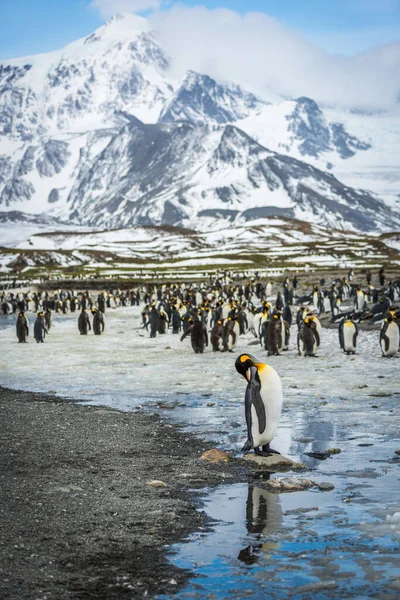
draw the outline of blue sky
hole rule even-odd
[[[297,31],[307,39],[333,54],[342,53],[350,55],[369,49],[374,46],[400,40],[400,0],[205,0],[198,2],[194,0],[181,0],[181,4],[192,6],[201,4],[211,9],[219,7],[229,8],[243,14],[250,11],[259,11],[274,17],[287,27]],[[90,0],[0,0],[0,59],[51,51],[88,34],[101,25],[104,19],[99,12],[90,6]],[[121,4],[137,3],[138,0],[101,0],[119,8]],[[164,5],[176,4],[170,0],[166,0]]]

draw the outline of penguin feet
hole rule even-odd
[[[274,454],[280,454],[279,452],[270,448],[269,444],[267,444],[261,447],[256,447],[255,446],[254,451],[257,456],[268,457]]]

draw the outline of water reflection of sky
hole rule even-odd
[[[398,375],[398,359],[381,359],[377,332],[360,332],[358,354],[354,357],[344,356],[340,351],[336,330],[324,330],[318,359],[298,357],[295,348],[295,326],[292,330],[291,350],[279,357],[269,357],[257,346],[249,345],[251,335],[241,338],[235,354],[193,354],[188,340],[182,343],[172,333],[152,340],[140,327],[139,309],[126,308],[107,312],[105,336],[79,336],[76,315],[55,315],[54,325],[45,343],[38,345],[30,338],[29,344],[18,344],[15,334],[15,316],[0,317],[1,385],[46,393],[50,391],[90,403],[131,410],[147,406],[174,421],[182,423],[197,435],[211,439],[219,446],[238,452],[246,436],[243,402],[246,383],[234,370],[234,359],[242,351],[250,352],[275,367],[281,376],[284,390],[284,410],[274,447],[295,460],[306,462],[312,470],[303,475],[319,482],[328,481],[335,485],[334,491],[327,493],[312,491],[274,496],[262,489],[262,479],[250,492],[247,484],[220,487],[205,494],[206,510],[218,523],[211,533],[199,532],[186,543],[174,549],[171,559],[179,565],[193,568],[199,577],[189,584],[182,597],[204,598],[209,592],[217,597],[256,597],[262,589],[264,596],[294,595],[296,589],[312,584],[316,586],[299,593],[299,597],[335,598],[346,593],[351,597],[380,596],[385,592],[395,594],[400,588],[398,549],[400,521],[389,521],[400,508],[399,460],[395,459],[394,451],[400,449],[399,420],[400,379]],[[337,446],[342,452],[322,462],[306,456],[305,452],[322,450]],[[257,498],[254,522],[249,519],[249,494]],[[325,590],[318,587],[322,579],[328,586]],[[317,506],[318,511],[296,512]],[[170,409],[159,408],[160,403],[166,404]]]

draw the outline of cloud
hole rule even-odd
[[[159,40],[171,58],[171,75],[180,79],[190,69],[208,74],[217,79],[238,82],[261,94],[272,92],[291,98],[305,95],[325,104],[370,110],[388,108],[395,105],[399,88],[400,58],[400,41],[351,57],[330,55],[318,46],[308,41],[294,30],[289,29],[273,18],[263,13],[248,13],[243,15],[227,9],[210,10],[201,6],[190,7],[175,5],[170,10],[153,12],[149,18]]]
[[[118,13],[129,12],[135,13],[151,9],[158,9],[161,4],[161,0],[92,0],[90,7],[99,11],[101,16],[106,19]]]

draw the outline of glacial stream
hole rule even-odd
[[[276,494],[265,490],[265,480],[255,467],[254,482],[219,487],[199,492],[204,502],[204,509],[215,522],[209,529],[197,532],[169,551],[169,559],[178,566],[190,569],[193,575],[186,588],[178,593],[178,598],[246,598],[273,597],[323,598],[356,597],[398,598],[400,591],[400,457],[394,453],[400,449],[400,358],[385,359],[381,357],[377,331],[360,332],[357,354],[353,357],[341,354],[336,330],[323,330],[321,347],[316,358],[298,357],[295,348],[296,327],[292,328],[290,350],[279,357],[268,357],[250,334],[241,338],[234,354],[213,354],[209,348],[204,355],[194,355],[188,339],[183,342],[170,333],[152,340],[141,326],[140,311],[137,307],[106,312],[106,330],[103,336],[80,336],[77,327],[77,314],[55,315],[54,326],[44,344],[36,344],[31,336],[28,344],[18,344],[15,332],[15,315],[0,318],[1,385],[11,388],[53,393],[92,404],[110,406],[124,411],[153,410],[224,449],[238,453],[246,435],[243,402],[246,383],[234,370],[234,358],[243,351],[249,352],[273,366],[281,376],[284,390],[284,410],[274,447],[293,460],[306,463],[310,470],[294,475],[335,485],[333,491],[323,492],[314,490]],[[324,461],[309,457],[306,452],[326,450],[333,447],[342,450]],[[294,474],[273,474],[277,478]],[[33,336],[33,317],[29,317]]]

